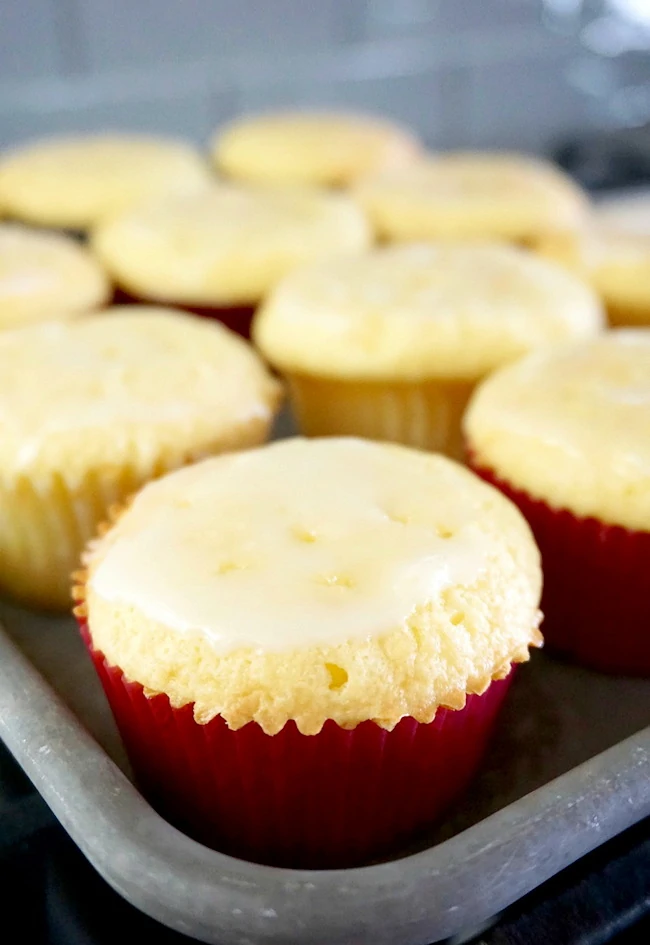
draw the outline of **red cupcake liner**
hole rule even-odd
[[[542,556],[544,583],[541,607],[544,614],[543,632],[546,646],[584,665],[602,672],[650,677],[650,596],[647,591],[647,576],[650,559],[650,533],[602,523],[594,518],[579,517],[566,509],[556,509],[505,482],[491,469],[479,465],[470,458],[470,467],[483,479],[496,487],[516,504],[530,525]]]
[[[252,320],[256,309],[255,305],[201,307],[188,305],[171,301],[151,300],[133,296],[117,286],[114,291],[112,305],[162,305],[180,309],[200,316],[217,320],[233,331],[249,340]]]
[[[86,623],[80,627],[116,720],[139,786],[156,809],[176,826],[206,845],[236,856],[268,864],[308,868],[349,867],[393,854],[415,839],[419,831],[432,824],[468,785],[483,757],[512,676],[492,683],[484,694],[469,696],[464,710],[439,710],[433,722],[424,725],[404,717],[390,733],[369,720],[348,731],[329,719],[318,735],[302,735],[291,721],[277,735],[269,736],[254,722],[232,732],[220,716],[203,725],[194,721],[192,704],[174,710],[165,694],[147,697],[141,685],[130,682],[93,647]]]

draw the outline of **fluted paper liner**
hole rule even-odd
[[[318,735],[302,735],[291,721],[276,735],[266,735],[254,721],[233,732],[219,716],[205,725],[195,722],[192,704],[174,709],[165,694],[147,695],[141,685],[131,682],[94,647],[82,607],[79,612],[81,630],[112,709],[139,785],[147,798],[170,822],[205,844],[230,854],[268,864],[307,868],[346,867],[392,855],[435,821],[468,785],[483,757],[500,707],[512,677],[492,682],[482,695],[470,695],[463,710],[439,709],[433,722],[424,725],[405,717],[389,732],[368,720],[347,731],[329,719]]]
[[[290,374],[287,377],[293,409],[302,432],[309,436],[348,435],[393,442],[427,450],[438,451],[457,459],[461,458],[463,451],[461,420],[474,385],[469,381],[447,379],[407,382],[358,382]]]
[[[626,675],[650,676],[650,598],[647,587],[650,556],[650,533],[604,523],[594,518],[579,517],[567,509],[557,509],[513,486],[470,456],[470,465],[484,480],[495,486],[516,504],[529,523],[541,552],[544,578],[541,608],[544,615],[543,631],[546,646],[595,670]]]

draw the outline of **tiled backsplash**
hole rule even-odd
[[[580,7],[575,0],[387,0],[4,0],[0,5],[0,143],[4,146],[42,134],[109,127],[186,135],[203,142],[216,124],[243,110],[290,105],[343,106],[386,113],[416,126],[433,146],[512,146],[544,151],[566,135],[599,124],[600,116],[591,93],[572,78],[585,55],[573,30],[561,30],[548,11]]]

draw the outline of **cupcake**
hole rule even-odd
[[[361,181],[355,190],[355,195],[372,222],[379,237],[387,241],[406,241],[426,239],[496,239],[532,247],[551,232],[570,243],[587,210],[587,200],[582,191],[556,166],[531,156],[503,153],[458,152],[431,156],[409,167],[375,175]]]
[[[560,267],[513,247],[497,244],[444,243],[392,246],[302,269],[287,277],[262,307],[254,323],[254,340],[271,364],[287,376],[296,420],[307,435],[357,435],[442,451],[458,458],[463,453],[460,420],[475,384],[493,369],[538,347],[555,342],[594,335],[602,326],[602,312],[594,292]]]
[[[92,244],[96,253],[127,298],[173,304],[219,319],[246,336],[255,307],[283,275],[302,264],[363,249],[370,243],[369,227],[361,212],[347,197],[301,189],[264,191],[227,185],[216,185],[195,195],[174,197],[149,204],[105,223],[96,230]]]
[[[91,548],[74,594],[81,602],[76,611],[143,792],[166,817],[200,841],[239,857],[291,866],[346,866],[391,854],[434,820],[468,783],[481,760],[514,663],[528,660],[529,648],[540,644],[538,605],[541,579],[538,553],[525,522],[513,505],[462,467],[442,457],[400,447],[353,439],[305,440],[294,438],[252,451],[210,459],[146,486]]]
[[[59,611],[70,605],[69,574],[78,564],[80,550],[114,503],[121,502],[146,481],[166,471],[210,454],[260,444],[268,433],[278,399],[278,385],[266,371],[253,351],[242,341],[219,325],[167,310],[115,308],[89,318],[65,322],[51,322],[0,333],[0,593],[33,607]]]
[[[568,245],[563,241],[549,236],[540,247],[540,252],[568,266],[590,281],[605,303],[610,323],[616,326],[650,326],[650,200],[635,198],[619,198],[601,202],[596,206],[582,230],[578,242]]]
[[[108,281],[102,269],[87,251],[70,238],[63,235],[33,230],[14,224],[0,224],[0,330],[46,320],[73,318],[100,306],[106,302],[110,292]]]
[[[6,215],[22,221],[46,227],[84,231],[107,217],[124,211],[142,201],[167,194],[191,192],[210,181],[210,173],[198,150],[183,142],[171,139],[121,134],[101,134],[41,140],[7,153],[0,161],[0,202]]]
[[[650,330],[619,330],[592,340],[534,354],[494,374],[479,388],[468,411],[464,427],[473,467],[515,502],[527,518],[541,550],[544,574],[544,631],[548,645],[590,667],[612,673],[650,674],[650,603],[647,592],[647,565],[650,553]]]
[[[212,147],[213,160],[218,170],[231,179],[261,185],[284,185],[303,184],[331,187],[346,187],[365,174],[408,166],[420,152],[419,143],[412,133],[394,123],[373,116],[322,112],[281,112],[241,118],[216,133]]]

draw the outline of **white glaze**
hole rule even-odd
[[[358,440],[295,440],[262,449],[207,461],[147,486],[120,522],[92,575],[91,590],[104,600],[130,605],[148,617],[182,633],[201,632],[220,653],[248,646],[268,651],[370,638],[402,626],[417,607],[433,606],[447,587],[473,584],[480,576],[491,546],[478,525],[473,481],[467,485],[452,463],[446,464],[441,477],[428,463],[441,461],[425,455],[415,463],[412,451],[383,447]]]

